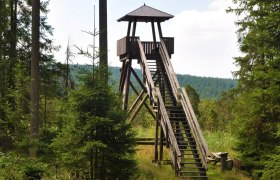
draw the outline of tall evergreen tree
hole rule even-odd
[[[133,176],[136,167],[133,159],[134,147],[134,136],[130,126],[125,121],[126,117],[125,112],[121,110],[121,102],[119,97],[115,94],[113,92],[112,88],[102,83],[103,80],[98,78],[92,78],[93,74],[82,74],[81,84],[77,91],[70,93],[69,104],[64,112],[68,115],[62,115],[62,117],[66,117],[68,118],[61,121],[68,122],[63,125],[62,130],[52,145],[56,152],[61,165],[66,167],[70,171],[75,172],[72,178],[85,177],[91,179],[128,179]],[[94,77],[99,77],[106,73],[102,68],[98,70],[95,67],[95,73]]]
[[[277,126],[279,126],[280,112],[280,43],[280,31],[279,27],[280,21],[280,4],[279,0],[271,0],[267,1],[261,0],[232,0],[238,7],[228,10],[236,13],[241,19],[235,23],[239,26],[238,34],[240,49],[244,56],[235,58],[235,62],[240,68],[235,74],[239,80],[237,104],[237,116],[239,129],[238,134],[240,140],[237,149],[242,155],[243,160],[249,164],[257,176],[261,176],[260,170],[264,168],[264,161],[266,161],[266,155],[275,153],[280,144],[279,136],[277,136]]]

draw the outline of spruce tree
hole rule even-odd
[[[243,161],[246,162],[249,168],[255,176],[261,176],[266,159],[266,155],[274,154],[280,145],[280,138],[276,135],[278,130],[280,115],[280,85],[279,81],[280,77],[280,31],[279,27],[280,21],[280,4],[279,0],[271,0],[267,1],[261,0],[233,0],[237,7],[228,10],[237,14],[241,18],[236,23],[238,26],[238,40],[240,45],[240,49],[244,56],[235,57],[235,62],[240,68],[235,74],[239,81],[237,100],[237,111],[236,115],[239,127],[238,132],[239,143],[236,148],[241,153]]]
[[[126,117],[125,112],[121,110],[121,101],[117,94],[114,93],[112,87],[104,85],[102,75],[107,74],[107,70],[94,68],[94,76],[90,73],[82,73],[81,81],[80,87],[75,91],[69,93],[69,99],[65,113],[68,115],[62,116],[68,119],[61,118],[64,123],[61,132],[55,140],[52,146],[56,152],[60,165],[65,167],[70,171],[75,172],[73,178],[83,177],[93,179],[127,179],[131,178],[135,171],[136,165],[133,159],[134,147],[134,135],[129,124],[125,122]]]

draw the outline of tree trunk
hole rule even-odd
[[[15,70],[14,70],[16,62],[17,54],[16,48],[17,40],[17,1],[19,0],[10,0],[10,42],[9,59],[8,72],[7,70],[8,76],[8,85],[10,90],[13,90],[15,87]],[[13,111],[15,110],[15,103],[14,98],[10,97],[11,98],[8,98],[10,104]]]
[[[108,78],[108,56],[107,54],[108,50],[107,43],[108,45],[107,34],[107,0],[99,0],[99,49],[100,57],[99,55],[100,63],[100,67],[105,69],[104,79],[107,84]]]
[[[30,124],[30,136],[31,142],[37,139],[39,131],[40,122],[39,115],[39,60],[40,56],[39,49],[39,39],[40,17],[40,0],[32,0],[32,44],[31,65],[31,95],[30,93],[31,101],[31,106],[30,113],[31,117]],[[37,149],[38,148],[34,147],[30,149],[30,155],[35,157],[37,153]]]

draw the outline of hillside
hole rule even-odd
[[[199,94],[201,99],[218,99],[221,93],[221,92],[226,91],[233,88],[237,86],[237,81],[232,79],[215,78],[209,77],[203,77],[188,75],[177,74],[177,77],[179,82],[183,87],[187,85],[185,84],[190,84]],[[116,91],[118,88],[118,84],[120,76],[120,68],[118,67],[110,67],[110,70],[111,76],[110,82],[114,87]],[[77,78],[76,78],[78,70],[79,69],[85,70],[86,69],[91,70],[91,66],[87,65],[76,65],[71,67],[72,71],[72,73],[76,82],[77,82]],[[141,88],[140,87],[134,78],[132,78],[132,82],[136,85],[137,88]],[[136,73],[141,77],[141,70],[139,69],[135,69]]]

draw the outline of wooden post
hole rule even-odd
[[[227,160],[228,156],[227,158],[228,154],[227,152],[221,152],[220,157],[221,155],[221,171],[224,172],[227,168]]]
[[[163,140],[164,136],[162,126],[160,129],[160,153],[159,158],[161,162],[163,159]]]
[[[130,58],[128,61],[127,59],[126,65],[127,63],[126,67],[127,65],[127,71],[124,84],[123,95],[123,109],[126,110],[127,110],[128,106],[128,102],[129,90],[129,85],[131,72],[131,68],[130,68],[132,60]]]
[[[155,135],[155,160],[153,161],[158,162],[158,133],[159,123],[158,112],[157,114],[156,123],[155,132],[156,130]]]
[[[131,23],[133,22],[129,21],[128,26],[127,32],[127,36],[130,36],[131,27]]]
[[[155,32],[154,21],[152,21],[151,24],[152,28],[153,40],[154,47],[152,48],[156,48],[156,36]]]
[[[133,27],[132,36],[135,37],[136,30],[137,20],[135,18],[133,25]]]
[[[125,79],[127,70],[126,69],[126,62],[124,61],[123,60],[121,70],[121,74],[119,86],[119,91],[120,93],[123,92],[124,84],[125,81],[123,80]]]
[[[159,33],[159,37],[162,38],[163,37],[162,32],[161,25],[159,21],[157,23]]]

